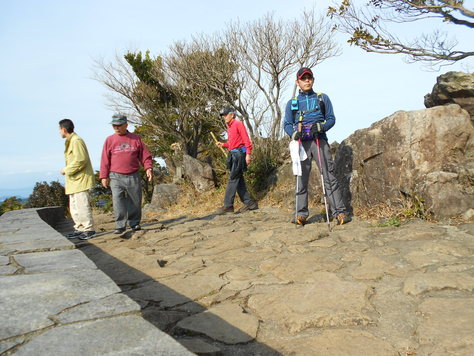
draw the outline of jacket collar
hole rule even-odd
[[[306,93],[307,92],[300,91],[299,95],[304,96],[302,97],[310,96],[316,93],[314,91],[312,88],[310,91]]]

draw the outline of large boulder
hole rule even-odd
[[[200,192],[207,191],[215,187],[215,181],[212,168],[209,164],[198,160],[188,155],[184,154],[183,157],[183,164],[184,176],[190,180],[193,184],[196,190]]]
[[[169,207],[173,205],[177,202],[180,192],[179,186],[175,184],[158,184],[154,186],[153,192],[152,199],[150,204],[146,204],[144,208],[144,212],[152,212],[164,210]]]
[[[372,206],[379,203],[398,204],[402,195],[423,202],[438,220],[459,215],[474,207],[474,127],[468,113],[455,103],[416,111],[399,111],[365,129],[357,131],[341,143],[336,156],[337,174],[342,187],[345,200],[356,206]]]
[[[474,116],[474,73],[452,72],[447,72],[437,78],[437,82],[434,86],[431,94],[426,94],[424,98],[425,106],[428,108],[440,105],[455,103],[459,105],[469,113],[472,119]]]

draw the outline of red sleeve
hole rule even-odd
[[[240,126],[239,124],[239,132],[244,144],[246,151],[247,154],[251,154],[252,150],[252,143],[249,137],[246,129],[243,123],[242,122]]]
[[[145,170],[150,169],[152,169],[153,163],[152,156],[148,149],[140,137],[140,142],[142,147],[140,160]]]
[[[101,157],[101,161],[99,177],[101,179],[107,178],[109,177],[110,169],[110,152],[108,142],[109,140],[108,137],[104,143]]]

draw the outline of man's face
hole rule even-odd
[[[314,77],[312,76],[308,73],[306,73],[299,79],[297,79],[296,83],[303,92],[307,92],[311,90],[314,82]]]
[[[62,138],[66,138],[67,136],[67,130],[65,128],[59,127],[59,133],[61,137]]]
[[[125,124],[119,125],[112,125],[115,132],[116,133],[120,135],[123,135],[127,133],[127,129],[128,125],[126,122]]]
[[[226,124],[229,124],[232,120],[233,118],[234,120],[235,115],[234,113],[230,113],[226,115],[223,115],[221,116],[224,120]]]

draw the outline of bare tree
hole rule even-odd
[[[353,1],[345,0],[339,5],[328,9],[328,15],[338,20],[337,28],[351,36],[348,42],[356,45],[368,52],[385,53],[391,54],[398,53],[408,55],[409,61],[422,61],[434,66],[444,63],[450,64],[474,55],[473,51],[456,50],[457,40],[448,38],[448,33],[438,30],[415,37],[411,40],[405,41],[400,39],[386,26],[390,23],[401,24],[415,21],[431,19],[438,19],[446,24],[459,25],[469,29],[474,28],[474,12],[464,6],[464,0],[370,0],[362,7],[355,6]]]
[[[131,122],[137,124],[142,113],[140,108],[134,100],[134,93],[137,87],[138,79],[131,66],[126,61],[123,56],[116,54],[113,62],[106,62],[102,59],[96,59],[94,62],[94,68],[93,79],[104,85],[108,89],[105,95],[107,99],[107,105],[112,111],[119,112],[126,114],[132,119]]]
[[[187,74],[179,71],[187,62],[190,68],[198,68],[203,57],[209,60],[215,57],[211,54],[197,52],[179,57],[169,56],[165,58],[161,57],[152,58],[147,51],[143,57],[141,52],[133,53],[129,52],[123,58],[117,57],[113,63],[96,62],[96,73],[95,78],[109,89],[109,104],[114,110],[128,114],[132,118],[131,122],[146,127],[141,129],[141,133],[153,144],[154,153],[166,159],[172,155],[171,144],[176,142],[180,144],[184,151],[193,157],[197,156],[204,136],[210,131],[220,132],[220,121],[215,118],[216,105],[220,108],[222,103],[217,95],[196,86]]]
[[[302,66],[314,67],[326,59],[339,54],[338,48],[333,40],[333,34],[330,25],[324,17],[316,18],[314,11],[304,11],[300,18],[290,21],[276,20],[273,14],[268,14],[263,18],[252,22],[244,23],[237,21],[229,24],[223,36],[223,42],[239,67],[236,78],[237,86],[237,97],[234,103],[246,123],[252,137],[280,137],[282,132],[281,127],[282,113],[280,108],[284,105],[282,95],[288,84],[288,77],[293,74]]]
[[[222,123],[214,117],[223,104],[234,105],[245,121],[252,138],[268,137],[281,138],[282,108],[288,98],[282,98],[283,91],[294,82],[288,79],[302,66],[312,67],[340,52],[332,38],[334,34],[326,17],[316,17],[314,11],[305,12],[297,19],[290,21],[276,20],[271,13],[259,20],[247,23],[233,22],[220,35],[196,36],[189,42],[178,42],[171,46],[168,54],[151,59],[147,51],[143,59],[140,53],[128,54],[123,58],[117,57],[114,63],[96,62],[96,78],[109,89],[109,103],[115,110],[130,114],[134,123],[148,126],[156,137],[152,141],[164,146],[157,151],[164,154],[168,141],[180,142],[187,153],[195,157],[204,135],[211,131],[218,133],[223,131]]]

